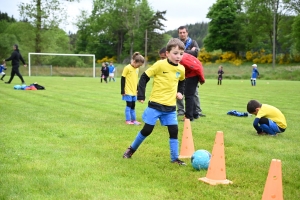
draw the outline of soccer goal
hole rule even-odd
[[[95,79],[96,75],[96,67],[95,62],[96,64],[95,55],[93,54],[68,54],[52,53],[34,53],[30,52],[29,54],[28,52],[28,75],[31,76],[32,74],[32,69],[35,69],[33,68],[32,67],[31,60],[31,56],[33,55],[50,56],[75,56],[80,57],[78,56],[88,57],[92,57],[93,61],[93,73],[92,75]],[[52,64],[51,66],[51,76],[52,74]]]

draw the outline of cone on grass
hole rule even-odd
[[[213,147],[212,154],[208,170],[206,176],[206,177],[199,178],[198,180],[200,180],[211,185],[224,184],[232,184],[232,181],[226,179],[225,157],[224,148],[224,136],[222,131],[217,131],[215,139],[215,142]]]
[[[184,126],[182,138],[181,147],[180,151],[179,158],[191,158],[193,154],[195,151],[193,139],[191,127],[190,120],[186,118],[185,118],[184,122]]]
[[[283,200],[283,195],[282,180],[281,161],[282,160],[272,159],[269,170],[262,198],[262,200]]]

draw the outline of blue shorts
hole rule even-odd
[[[123,97],[122,95],[122,100],[130,102],[134,102],[137,101],[137,96],[125,95]]]
[[[155,125],[158,119],[160,120],[161,125],[165,126],[170,125],[176,125],[178,124],[176,111],[166,112],[161,111],[151,108],[147,107],[144,112],[142,116],[143,121],[148,124],[151,125]]]

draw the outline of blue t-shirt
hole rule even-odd
[[[109,68],[109,73],[114,73],[115,69],[116,68],[112,65],[110,65]]]
[[[3,65],[0,65],[0,74],[3,70],[7,70],[6,69]]]
[[[259,74],[258,70],[256,69],[258,68],[253,68],[252,73],[251,79],[252,78],[257,78],[257,77]]]

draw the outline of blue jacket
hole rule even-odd
[[[258,70],[256,69],[258,68],[253,68],[252,73],[251,79],[252,78],[257,78],[259,74]]]
[[[3,70],[7,70],[6,69],[3,65],[0,65],[0,74]]]

